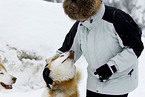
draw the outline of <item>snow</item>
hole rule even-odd
[[[3,59],[3,63],[7,69],[9,73],[17,77],[18,78],[17,82],[12,86],[15,87],[11,90],[4,90],[0,91],[0,97],[41,97],[44,87],[44,83],[42,77],[42,72],[43,68],[45,65],[45,58],[48,58],[54,55],[56,50],[61,46],[64,39],[71,26],[73,25],[74,21],[70,20],[64,13],[63,11],[62,4],[58,4],[46,2],[41,0],[1,0],[0,3],[0,55]],[[144,91],[145,89],[145,82],[144,73],[145,64],[144,66],[145,51],[144,51],[139,59],[139,84],[138,88],[134,91],[130,93],[129,97],[144,97],[145,93]],[[86,67],[87,69],[87,64],[83,57],[75,64],[81,70],[82,74],[82,79],[80,83],[79,84],[79,88],[81,96],[81,97],[85,97],[86,82],[87,74]],[[144,43],[145,43],[145,39],[143,38]],[[24,57],[26,56],[27,58]]]

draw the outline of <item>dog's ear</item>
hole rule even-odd
[[[45,61],[47,65],[51,60],[53,58],[46,58]]]
[[[2,62],[2,58],[0,56],[0,63],[2,68],[7,72],[6,68],[3,66]]]
[[[0,56],[0,63],[2,63],[1,60],[2,62],[2,58]]]
[[[45,60],[46,64],[48,64],[47,66],[49,69],[52,62],[53,61],[59,57],[59,55],[46,59]]]
[[[48,85],[53,83],[53,81],[49,76],[50,72],[49,68],[45,68],[43,71],[43,78],[47,86],[49,87],[50,86]]]
[[[59,55],[56,55],[56,56],[45,59],[45,62],[48,64],[53,61],[59,57]]]

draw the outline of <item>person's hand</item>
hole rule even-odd
[[[107,64],[105,64],[103,65],[97,69],[96,68],[96,72],[94,72],[94,74],[99,76],[99,80],[103,82],[103,80],[105,80],[109,79],[112,75],[113,74],[118,70],[116,69],[115,65],[110,66]]]

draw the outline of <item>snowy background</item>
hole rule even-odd
[[[66,34],[69,30],[72,25],[73,25],[74,21],[70,20],[64,13],[63,11],[62,4],[52,3],[41,0],[0,0],[0,56],[1,56],[3,60],[2,62],[5,66],[10,74],[14,75],[18,78],[17,83],[13,85],[13,89],[11,90],[4,90],[0,91],[0,97],[41,97],[44,87],[44,83],[42,77],[42,72],[43,68],[45,65],[45,58],[48,58],[54,55],[56,50],[61,46]],[[145,56],[145,52],[144,50],[139,60],[139,85],[137,89],[131,93],[130,93],[129,97],[144,97],[145,93],[145,77],[144,71],[145,67],[144,60]],[[79,89],[80,91],[81,97],[85,97],[86,82],[87,74],[86,67],[87,69],[87,64],[83,57],[76,63],[76,64],[83,74],[82,79],[79,85]],[[144,0],[137,0],[140,1],[138,4],[145,4]],[[142,38],[142,39],[145,44],[145,38]]]

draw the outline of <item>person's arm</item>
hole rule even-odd
[[[75,62],[79,59],[82,54],[80,47],[80,45],[78,39],[74,38],[76,37],[77,29],[78,31],[79,21],[76,21],[72,27],[69,32],[66,36],[64,41],[62,47],[57,50],[57,53],[60,54],[66,52],[70,50],[73,50],[75,53],[75,58],[74,62]]]
[[[118,36],[118,38],[120,45],[123,49],[121,53],[119,53],[108,62],[109,65],[114,64],[117,66],[118,72],[124,71],[125,70],[135,63],[137,62],[137,60],[144,48],[141,38],[141,31],[137,24],[135,22],[130,15],[129,15],[122,11],[118,9],[119,10],[116,10],[114,17],[114,22],[113,24],[115,29]]]
[[[62,47],[58,49],[58,52],[64,52],[62,53],[69,51],[71,48],[73,44],[75,36],[76,35],[79,23],[79,21],[76,21],[75,23],[70,30],[66,36],[64,41]]]
[[[132,67],[130,66],[136,63],[139,56],[135,54],[134,50],[132,49],[134,48],[130,48],[128,47],[123,45],[123,41],[121,40],[119,36],[118,37],[120,45],[121,47],[122,45],[123,50],[114,57],[110,59],[108,63],[106,63],[110,66],[115,65],[115,66],[117,70],[117,72],[121,72],[129,68],[130,67]]]
[[[122,11],[118,9],[115,9],[111,7],[106,7],[106,11],[104,16],[103,19],[107,20],[109,22],[113,23],[115,29],[116,35],[117,33],[119,43],[123,50],[115,56],[109,60],[110,61],[100,67],[96,69],[95,75],[96,74],[98,74],[99,75],[101,80],[106,79],[107,79],[112,76],[115,72],[121,72],[127,69],[137,62],[137,60],[144,48],[141,38],[141,31],[137,24],[134,21],[129,15]],[[111,12],[111,16],[110,14]]]

